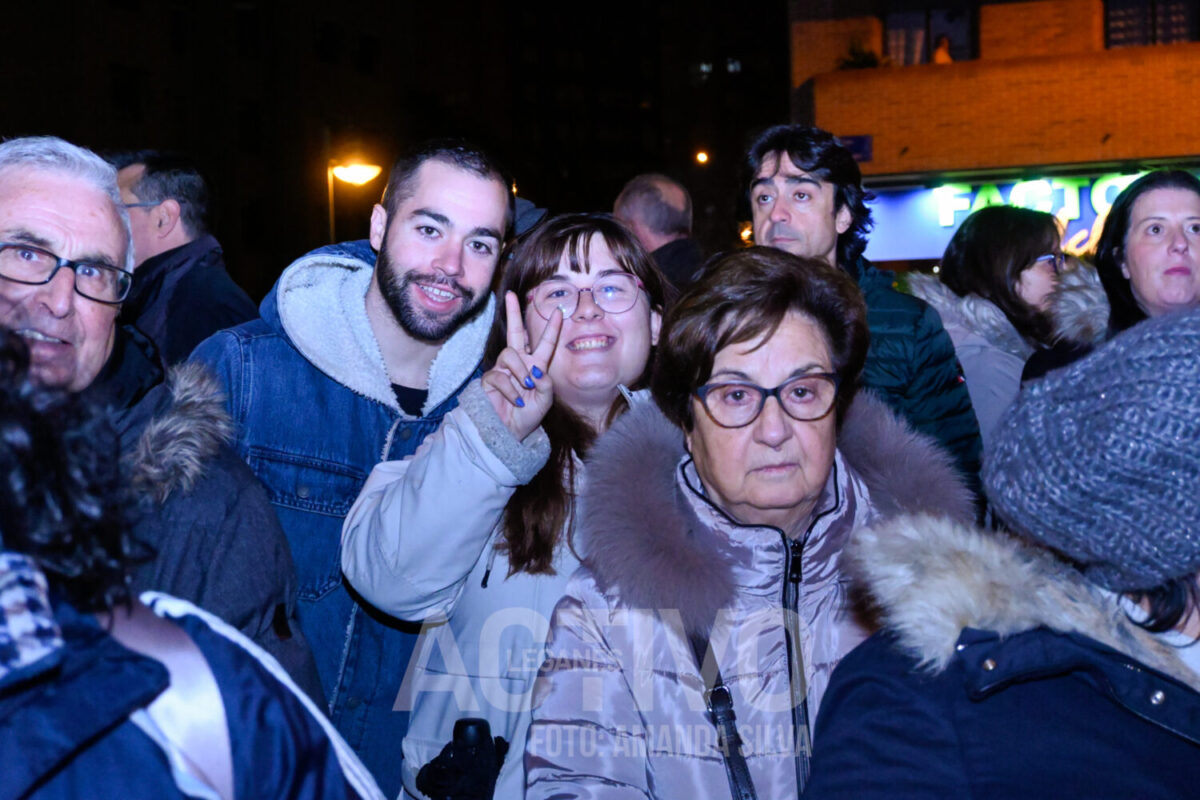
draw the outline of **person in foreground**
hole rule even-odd
[[[586,567],[575,574],[556,610],[534,694],[533,722],[526,745],[527,798],[726,798],[736,770],[764,798],[796,797],[806,784],[810,723],[817,715],[828,676],[843,655],[868,636],[874,624],[850,595],[839,563],[842,546],[856,528],[907,510],[973,519],[973,502],[949,456],[931,440],[910,430],[871,394],[854,395],[867,347],[866,308],[851,278],[824,262],[758,246],[716,260],[681,299],[665,325],[651,386],[656,405],[640,405],[615,422],[590,452],[576,519]],[[723,761],[713,721],[705,710],[706,688],[724,684],[746,751],[743,765]]]
[[[230,626],[185,601],[153,592],[132,596],[130,572],[140,549],[129,534],[127,494],[120,474],[118,436],[108,417],[97,413],[78,395],[32,383],[28,350],[19,335],[0,328],[0,487],[0,750],[4,764],[0,798],[330,798],[382,798],[366,770],[315,707],[271,657]]]
[[[979,531],[926,517],[905,519],[860,533],[848,554],[886,621],[886,630],[849,655],[835,673],[816,732],[811,798],[1193,797],[1200,782],[1200,587],[1200,494],[1200,311],[1154,318],[1127,331],[1089,357],[1024,389],[1005,420],[983,475],[992,507],[1017,536]]]
[[[398,702],[413,704],[409,731],[403,742],[405,790],[424,798],[418,774],[450,740],[460,717],[483,717],[512,747],[499,772],[495,797],[520,798],[524,781],[522,754],[529,718],[529,700],[552,610],[579,563],[573,543],[574,498],[586,475],[582,460],[594,440],[628,404],[623,389],[644,387],[666,300],[666,281],[636,239],[610,215],[570,214],[545,222],[516,246],[499,287],[507,312],[499,317],[487,352],[496,365],[463,391],[459,405],[410,458],[377,465],[346,519],[341,564],[353,587],[378,608],[397,617],[426,623]]]

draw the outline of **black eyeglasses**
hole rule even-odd
[[[693,393],[701,402],[709,416],[717,425],[727,428],[739,428],[750,424],[758,418],[768,398],[775,397],[785,414],[799,421],[813,421],[825,417],[832,409],[837,395],[838,377],[832,373],[811,373],[791,379],[782,385],[769,389],[746,382],[712,383],[700,387]]]
[[[125,209],[155,207],[161,204],[162,201],[156,201],[152,202],[147,202],[125,203],[122,204]]]
[[[1066,255],[1060,252],[1058,253],[1049,253],[1036,257],[1033,261],[1034,264],[1045,261],[1050,262],[1053,270],[1056,275],[1061,274],[1065,268]]]
[[[0,277],[13,282],[31,285],[43,285],[52,281],[59,269],[66,267],[74,272],[74,289],[80,295],[94,301],[107,304],[118,304],[126,299],[132,286],[133,273],[113,266],[92,262],[72,261],[58,256],[42,248],[25,244],[0,242]]]

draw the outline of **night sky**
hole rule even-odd
[[[358,155],[386,167],[401,147],[431,136],[466,135],[494,151],[514,174],[519,193],[554,211],[607,210],[623,183],[639,171],[661,171],[681,179],[694,194],[698,235],[711,249],[734,245],[739,210],[741,149],[751,132],[789,117],[787,2],[536,3],[290,2],[157,2],[150,0],[66,1],[52,8],[9,7],[0,64],[6,81],[0,135],[55,134],[100,151],[140,148],[176,149],[196,156],[208,174],[214,195],[214,232],[224,245],[230,272],[258,299],[291,260],[328,239],[326,169],[329,159]],[[336,188],[338,239],[365,237],[369,210],[385,184],[382,177],[360,189],[340,182]],[[712,155],[705,167],[693,160],[700,148]]]

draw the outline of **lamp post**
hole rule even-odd
[[[335,203],[334,178],[360,187],[376,178],[382,172],[382,167],[378,165],[368,164],[352,161],[344,163],[335,159],[328,161],[327,168],[328,206],[329,214],[328,222],[329,232],[329,239],[331,243],[336,242],[335,231]]]

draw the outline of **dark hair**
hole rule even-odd
[[[871,215],[866,203],[873,196],[861,185],[861,171],[849,150],[840,144],[832,134],[819,128],[801,125],[776,125],[762,132],[751,145],[746,156],[747,186],[750,190],[764,160],[772,154],[786,153],[795,166],[834,186],[835,212],[844,207],[850,209],[851,225],[838,237],[837,246],[838,264],[844,269],[858,258],[866,248],[866,235],[872,226]]]
[[[1016,289],[1022,273],[1032,265],[1035,258],[1059,250],[1061,232],[1052,214],[1009,205],[984,207],[969,215],[958,228],[947,247],[941,261],[939,277],[944,284],[960,296],[974,294],[996,305],[1030,344],[1048,346],[1053,340],[1053,321],[1050,315],[1033,307],[1020,297]]]
[[[144,175],[129,189],[141,202],[160,202],[173,198],[180,206],[180,218],[189,237],[195,238],[208,233],[209,189],[204,177],[195,161],[186,155],[152,150],[141,150],[119,153],[108,160],[118,169],[144,164]]]
[[[1182,170],[1158,170],[1146,174],[1135,180],[1119,194],[1108,213],[1096,250],[1095,265],[1110,304],[1109,331],[1114,334],[1127,329],[1148,317],[1133,295],[1129,280],[1121,273],[1125,257],[1125,244],[1130,229],[1133,206],[1138,198],[1149,191],[1162,188],[1186,189],[1200,196],[1200,180],[1190,173]]]
[[[624,216],[635,217],[653,232],[664,236],[675,235],[687,236],[691,234],[693,221],[692,200],[686,188],[677,181],[660,174],[643,174],[635,177],[626,183],[614,203],[614,210]],[[665,201],[662,189],[663,184],[675,185],[683,194],[684,206],[679,209]]]
[[[833,368],[839,379],[836,411],[839,424],[854,395],[869,345],[866,305],[856,284],[847,274],[818,259],[799,257],[774,248],[758,246],[711,258],[699,280],[682,295],[663,326],[651,386],[653,397],[666,416],[686,431],[693,429],[692,396],[710,378],[715,357],[725,347],[772,335],[789,312],[799,312],[813,319],[822,329],[830,346]]]
[[[390,219],[396,212],[400,204],[413,195],[415,178],[421,166],[429,161],[440,161],[484,179],[498,181],[505,189],[508,203],[505,223],[504,238],[510,238],[516,214],[516,198],[511,189],[513,182],[508,172],[492,157],[470,142],[460,139],[437,139],[421,143],[399,157],[394,163],[381,201]]]
[[[505,507],[504,534],[511,574],[522,571],[532,574],[551,574],[553,558],[561,532],[569,516],[570,492],[575,476],[574,456],[584,457],[598,432],[557,399],[542,424],[551,441],[550,459],[531,481],[517,489]],[[663,313],[670,301],[670,286],[636,238],[609,214],[564,214],[542,223],[514,245],[509,255],[501,259],[501,276],[496,294],[502,299],[509,290],[519,298],[524,312],[527,292],[556,273],[563,255],[567,254],[569,269],[580,273],[588,270],[591,237],[601,235],[617,263],[643,282],[652,310]],[[505,346],[507,330],[505,313],[497,313],[487,351],[488,361],[493,361]],[[647,383],[653,358],[648,358],[646,368],[631,388],[638,389]],[[609,412],[609,423],[624,408],[624,401],[618,396]]]
[[[1197,582],[1197,576],[1193,574],[1177,578],[1159,587],[1148,590],[1128,593],[1135,603],[1146,602],[1149,607],[1149,612],[1146,619],[1134,623],[1150,632],[1160,633],[1174,629],[1182,622],[1191,611],[1200,610],[1200,586]]]
[[[128,574],[134,563],[146,555],[127,533],[125,496],[121,488],[118,435],[108,419],[86,404],[78,395],[35,385],[29,378],[29,354],[23,339],[11,332],[0,328],[0,476],[0,538],[3,548],[34,557],[50,581],[81,611],[103,611],[131,598]]]

